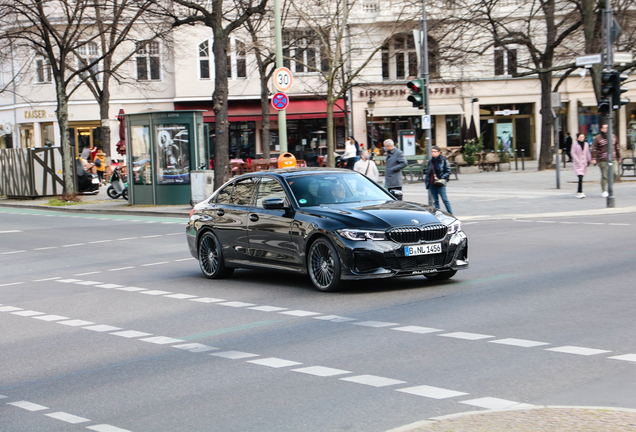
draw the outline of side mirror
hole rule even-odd
[[[403,194],[404,193],[400,190],[390,190],[390,192],[396,199],[401,200],[402,200]]]
[[[285,209],[285,200],[281,198],[269,198],[271,199],[266,199],[262,201],[263,207],[264,209],[273,210],[281,210]]]

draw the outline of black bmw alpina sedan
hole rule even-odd
[[[308,274],[314,286],[321,291],[336,291],[343,280],[374,279],[418,275],[437,280],[450,279],[458,270],[468,268],[467,238],[456,218],[435,208],[399,200],[385,189],[363,175],[350,170],[339,169],[301,168],[257,172],[235,177],[220,188],[208,199],[196,205],[192,211],[186,230],[189,248],[205,276],[212,279],[228,278],[236,268],[275,269]]]

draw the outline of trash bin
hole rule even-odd
[[[193,207],[198,203],[203,201],[209,197],[214,193],[214,170],[194,170],[190,172],[191,184],[191,199],[190,203]]]
[[[278,168],[290,168],[295,167],[297,166],[295,157],[292,153],[286,152],[288,153],[283,153],[278,159]]]

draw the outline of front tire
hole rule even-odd
[[[109,187],[108,185],[107,192],[106,190],[108,196],[113,199],[117,199],[119,195],[115,190],[113,186],[111,184]]]
[[[213,232],[207,231],[201,237],[199,241],[198,256],[198,260],[202,271],[205,276],[210,279],[222,279],[231,276],[234,271],[234,268],[229,268],[225,266],[220,244]]]
[[[447,280],[453,277],[457,272],[457,270],[446,270],[448,271],[443,271],[431,274],[426,274],[424,275],[427,279],[434,280],[438,281]]]
[[[341,274],[340,260],[335,248],[328,239],[323,237],[318,239],[311,245],[308,255],[308,272],[315,288],[320,291],[327,292],[337,291],[341,284],[340,278]]]

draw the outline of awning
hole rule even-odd
[[[377,108],[373,111],[373,117],[394,117],[417,116],[422,116],[425,111],[412,107],[393,107],[391,108],[385,107]],[[435,105],[430,107],[430,115],[443,115],[464,114],[464,111],[461,105]]]
[[[327,104],[326,100],[306,99],[291,99],[286,111],[286,118],[290,120],[326,118]],[[230,100],[228,103],[228,118],[231,122],[244,121],[260,121],[262,118],[262,108],[259,100],[254,100],[234,101]],[[175,104],[175,110],[191,110],[195,109],[206,110],[203,114],[204,122],[214,122],[214,113],[212,109],[212,102],[179,102]],[[344,103],[341,98],[334,106],[334,110],[333,117],[344,117]],[[274,120],[278,118],[278,111],[270,106],[270,119]]]
[[[580,106],[588,107],[593,106],[597,106],[598,104],[596,99],[579,99],[578,102],[582,105]]]

